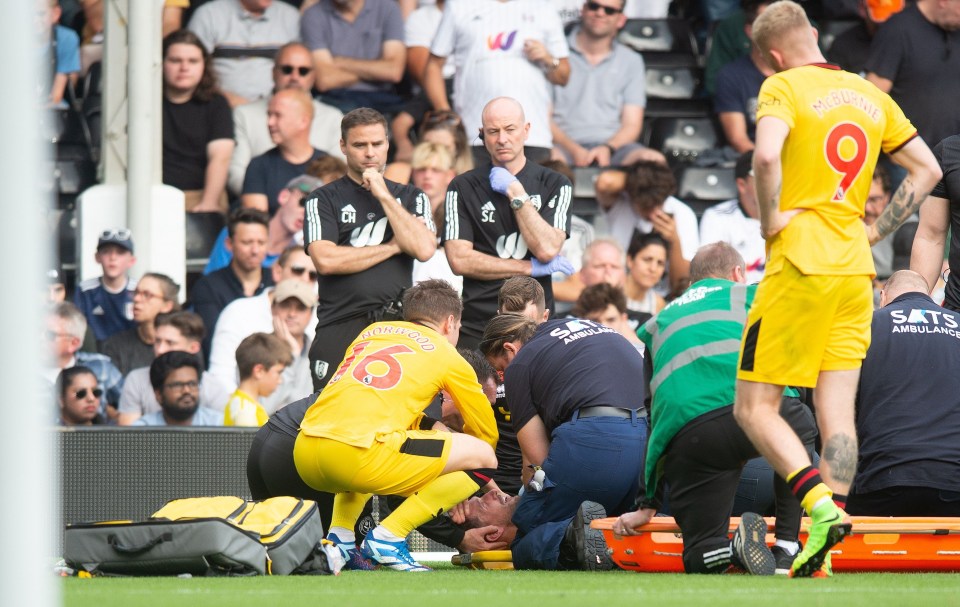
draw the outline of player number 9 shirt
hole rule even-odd
[[[879,152],[894,153],[918,134],[892,98],[864,79],[828,64],[813,64],[774,74],[765,80],[758,98],[757,121],[769,116],[781,119],[791,128],[781,152],[782,184],[779,210],[810,209],[795,216],[783,231],[768,242],[769,254],[767,273],[780,271],[784,257],[806,275],[873,275],[875,271],[862,219],[865,204]]]

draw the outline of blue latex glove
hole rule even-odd
[[[490,184],[492,189],[497,192],[506,195],[507,193],[507,188],[518,179],[506,169],[502,167],[493,167],[490,171],[489,176]]]
[[[532,268],[531,269],[531,277],[539,277],[548,276],[554,273],[559,272],[569,276],[575,270],[569,261],[561,255],[558,255],[545,264],[534,258],[531,259]]]

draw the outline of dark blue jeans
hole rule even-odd
[[[583,501],[594,501],[603,505],[609,515],[617,515],[632,508],[637,495],[647,435],[647,420],[643,417],[625,419],[613,417],[593,417],[565,422],[553,431],[548,456],[542,466],[546,475],[543,492],[524,492],[513,517],[513,522],[518,528],[518,535],[511,548],[515,569],[556,569],[564,532]]]

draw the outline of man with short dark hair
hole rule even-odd
[[[320,179],[304,174],[293,178],[284,185],[277,195],[278,208],[269,220],[266,250],[262,266],[266,268],[274,265],[289,247],[294,245],[302,247],[303,239],[303,227],[305,214],[304,207],[307,195],[325,183]],[[228,230],[224,226],[210,252],[204,275],[228,266],[233,256],[226,246]]]
[[[573,188],[565,177],[530,161],[525,157],[524,144],[531,126],[526,120],[524,110],[516,100],[508,97],[498,97],[487,104],[482,115],[484,143],[494,167],[477,168],[454,178],[449,187],[446,200],[444,246],[453,272],[464,276],[463,291],[465,306],[461,339],[465,347],[475,347],[479,342],[486,323],[496,312],[497,293],[506,278],[517,275],[527,275],[538,279],[545,292],[547,309],[552,313],[554,309],[551,275],[557,271],[572,273],[572,265],[559,254],[570,229],[569,210]]]
[[[367,535],[360,549],[362,556],[388,568],[404,571],[428,571],[408,554],[405,537],[413,530],[489,484],[491,470],[497,466],[493,448],[498,438],[492,409],[477,380],[477,374],[456,351],[462,303],[458,294],[444,281],[430,279],[408,288],[403,296],[404,321],[372,323],[352,343],[334,376],[304,417],[294,450],[295,465],[302,479],[312,488],[336,494],[328,535],[350,562],[356,553],[354,527],[371,493],[406,496],[405,501]],[[434,425],[422,413],[441,389],[447,391],[464,420],[464,433],[422,431]]]
[[[180,351],[170,351],[159,356],[150,365],[150,381],[162,410],[144,415],[132,423],[133,426],[223,426],[223,412],[199,406],[199,382],[202,372],[202,366],[196,355]]]
[[[224,307],[235,299],[256,295],[274,284],[273,275],[263,271],[262,264],[266,253],[269,220],[266,214],[257,210],[240,208],[231,213],[228,223],[227,247],[233,256],[228,266],[200,278],[193,287],[190,296],[193,310],[203,318],[208,334],[204,342],[204,358],[209,360],[213,330]]]
[[[205,330],[202,319],[196,314],[188,311],[176,311],[157,315],[153,322],[155,339],[152,347],[156,358],[170,351],[180,351],[195,355],[200,352]],[[122,426],[130,425],[145,414],[157,412],[161,409],[150,381],[149,365],[131,370],[124,379],[123,388],[120,398],[118,424]],[[204,370],[200,379],[199,401],[201,406],[222,411],[232,391],[209,372]]]
[[[383,176],[389,146],[386,122],[382,114],[370,108],[361,108],[347,113],[341,124],[341,150],[347,158],[347,175],[315,191],[306,202],[305,247],[320,275],[316,336],[310,351],[310,362],[316,390],[326,385],[349,344],[369,323],[383,318],[386,309],[397,319],[398,310],[392,309],[404,290],[412,285],[413,260],[426,261],[432,257],[437,247],[430,200],[419,188],[386,180]]]

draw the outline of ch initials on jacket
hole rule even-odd
[[[519,260],[524,259],[528,251],[527,243],[523,237],[519,232],[499,236],[496,245],[498,256],[503,259],[507,259],[511,258]]]

